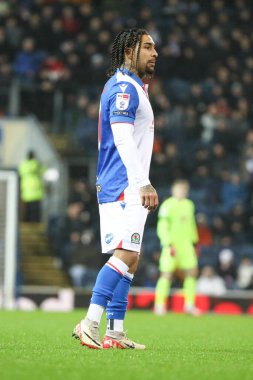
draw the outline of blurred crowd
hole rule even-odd
[[[49,218],[48,229],[48,238],[52,249],[55,254],[55,266],[65,271],[69,276],[74,287],[91,287],[96,279],[97,272],[101,264],[101,259],[99,239],[99,232],[98,209],[96,206],[96,198],[95,193],[91,191],[85,179],[81,178],[70,184],[70,189],[67,209],[63,215],[54,215]]]
[[[151,167],[151,181],[158,190],[161,200],[169,195],[169,187],[173,180],[180,177],[188,179],[191,185],[190,197],[195,202],[200,239],[199,246],[200,267],[205,269],[202,276],[220,275],[228,288],[244,287],[238,278],[242,266],[252,268],[253,252],[253,204],[252,200],[253,180],[253,112],[251,107],[253,95],[253,39],[252,28],[253,6],[251,0],[214,0],[210,1],[184,0],[127,0],[100,0],[95,1],[75,0],[0,0],[0,86],[9,86],[15,79],[20,85],[22,97],[20,114],[24,115],[33,113],[42,120],[49,121],[53,118],[52,100],[55,95],[60,93],[62,97],[62,115],[60,132],[68,134],[78,144],[84,155],[91,156],[96,153],[98,101],[106,77],[105,73],[109,63],[109,54],[112,40],[123,27],[145,27],[155,40],[159,56],[155,78],[150,85],[150,98],[154,111],[156,129],[153,160]],[[68,262],[72,248],[83,241],[95,241],[97,237],[97,218],[87,221],[87,213],[94,213],[95,198],[93,203],[89,202],[80,208],[72,200],[57,232],[59,241],[68,235],[69,245],[57,249],[64,266]],[[157,278],[157,258],[159,254],[159,246],[155,233],[156,215],[149,218],[144,245],[147,255],[140,267],[140,284],[153,286]],[[221,268],[223,251],[230,252],[231,282],[227,282]],[[75,214],[80,223],[72,234],[69,220],[75,219]],[[7,114],[6,105],[0,93],[0,113]],[[76,230],[86,231],[85,237],[80,233],[76,234]],[[93,204],[93,210],[88,212],[87,205]]]

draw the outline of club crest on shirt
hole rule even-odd
[[[131,237],[131,243],[138,244],[140,244],[140,234],[138,233],[133,233]]]
[[[130,99],[130,94],[121,93],[117,93],[116,96],[116,108],[120,110],[126,110],[128,108]]]

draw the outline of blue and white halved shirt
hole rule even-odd
[[[119,70],[111,77],[105,85],[101,98],[100,107],[98,139],[99,137],[99,151],[97,171],[97,181],[98,199],[99,203],[116,202],[127,187],[139,188],[148,184],[149,171],[153,145],[154,133],[154,118],[147,92],[147,87],[136,75],[125,69]],[[122,128],[119,132],[124,136],[124,127],[122,123],[133,124],[133,139],[138,151],[138,164],[141,164],[141,173],[137,169],[134,175],[132,169],[130,174],[128,169],[122,160],[116,145],[111,125],[113,124],[113,128],[117,127]],[[126,153],[131,155],[132,153],[130,148]],[[128,150],[127,143],[125,149]]]

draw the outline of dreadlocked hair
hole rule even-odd
[[[148,34],[147,30],[134,28],[135,29],[130,29],[124,30],[119,33],[118,34],[113,42],[111,53],[111,63],[110,67],[107,72],[107,76],[109,77],[113,76],[117,69],[118,68],[123,69],[125,62],[125,56],[124,54],[126,49],[132,48],[131,64],[130,71],[134,64],[133,59],[134,53],[134,49],[141,40],[142,36]],[[139,57],[140,47],[140,43],[139,45],[136,60],[136,65]]]

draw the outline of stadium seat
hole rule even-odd
[[[139,308],[147,308],[151,307],[154,301],[154,296],[155,298],[154,292],[144,292],[136,296],[134,302],[136,307]]]
[[[249,306],[247,310],[247,313],[251,315],[253,315],[253,304]]]
[[[210,297],[205,295],[197,295],[196,298],[196,306],[200,311],[204,313],[209,311],[210,309]]]
[[[129,309],[127,310],[132,309],[133,305],[133,297],[130,293],[128,296],[128,304],[127,309]]]
[[[230,302],[223,302],[218,304],[214,307],[213,311],[218,314],[230,314],[237,315],[242,314],[242,308],[238,305],[236,303]]]
[[[171,311],[178,313],[183,313],[184,311],[184,295],[181,293],[176,293],[178,294],[174,294],[171,299]],[[210,310],[210,299],[208,296],[202,295],[197,295],[196,298],[196,306],[200,311],[204,313]]]
[[[171,311],[177,313],[183,313],[184,305],[184,297],[182,293],[176,293],[178,294],[174,294],[171,298]]]

